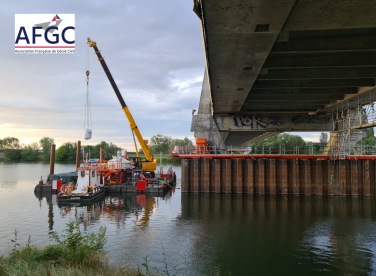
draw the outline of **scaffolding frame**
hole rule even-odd
[[[343,102],[340,110],[337,104],[337,110],[332,112],[332,128],[330,134],[330,139],[328,144],[330,155],[332,160],[346,159],[346,156],[353,155],[362,155],[363,151],[362,147],[356,147],[356,143],[363,138],[360,134],[361,130],[376,126],[375,101],[370,92],[370,99],[366,102],[361,102],[359,98],[356,107],[350,108],[349,101],[347,107],[344,107]]]

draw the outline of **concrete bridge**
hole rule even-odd
[[[264,139],[285,131],[330,131],[332,126],[330,114],[341,108],[353,108],[375,98],[376,56],[376,2],[368,0],[235,0],[194,0],[194,11],[201,21],[202,32],[206,63],[200,103],[197,115],[193,116],[191,131],[195,132],[195,137],[206,138],[213,145],[221,146],[232,145],[244,145]]]

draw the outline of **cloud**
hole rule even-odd
[[[157,1],[153,0],[133,1],[108,0],[76,1],[70,0],[49,2],[47,6],[43,0],[24,1],[3,1],[0,5],[0,22],[1,26],[0,57],[2,64],[0,68],[0,137],[15,136],[25,143],[36,141],[45,136],[53,137],[58,145],[67,142],[73,142],[83,138],[84,130],[84,113],[86,86],[86,61],[89,61],[93,135],[93,139],[82,143],[94,144],[103,140],[114,143],[133,151],[133,140],[128,122],[107,78],[92,49],[87,50],[87,36],[96,41],[118,86],[146,140],[157,133],[179,138],[188,137],[193,138],[190,128],[191,122],[191,108],[198,109],[205,63],[199,19],[192,10],[192,1],[174,0]],[[75,14],[76,22],[76,53],[72,55],[17,55],[13,53],[14,29],[14,14]],[[318,134],[299,133],[308,140],[318,140]]]
[[[188,1],[173,0],[158,2],[152,0],[138,1],[68,1],[52,2],[47,6],[41,1],[6,2],[1,4],[0,15],[0,23],[7,28],[1,28],[0,57],[4,65],[0,70],[0,137],[15,136],[24,141],[36,141],[45,136],[53,137],[58,145],[70,141],[82,140],[86,86],[86,58],[90,59],[90,90],[92,111],[93,139],[83,143],[96,143],[103,140],[115,143],[133,150],[133,144],[129,124],[107,78],[92,49],[87,53],[87,36],[96,41],[127,104],[146,139],[158,133],[175,137],[194,136],[190,131],[191,109],[197,107],[199,99],[204,68],[204,58],[198,17],[192,11],[192,3]],[[14,55],[12,45],[14,38],[14,17],[15,13],[48,13],[55,14],[74,13],[76,17],[76,53],[72,55]]]

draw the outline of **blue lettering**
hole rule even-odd
[[[23,39],[26,40],[27,44],[30,44],[25,28],[26,27],[21,27],[18,34],[15,44],[18,44],[19,40]],[[21,37],[21,33],[23,32],[24,33],[24,37]]]
[[[37,43],[35,41],[36,37],[41,37],[42,35],[41,34],[37,34],[35,33],[36,29],[42,29],[42,27],[33,27],[33,44]]]
[[[47,28],[44,35],[46,41],[51,44],[55,44],[59,43],[59,36],[60,35],[56,34],[51,35],[55,37],[55,41],[53,41],[49,40],[48,35],[47,37],[49,30],[54,29],[58,30],[58,27],[54,26],[50,26],[52,27]]]
[[[67,27],[63,30],[62,34],[62,38],[64,42],[68,44],[72,44],[76,42],[74,41],[69,41],[65,39],[65,32],[70,29],[75,30],[75,28],[73,27]]]

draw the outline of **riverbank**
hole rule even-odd
[[[27,253],[23,253],[15,257],[0,257],[0,275],[9,276],[24,275],[35,276],[44,275],[63,276],[67,275],[88,276],[98,275],[105,276],[121,276],[119,275],[139,276],[143,275],[136,270],[129,267],[129,266],[110,267],[105,263],[99,262],[99,256],[90,255],[91,261],[87,262],[77,263],[74,264],[61,259],[57,263],[57,261],[41,259],[35,260],[33,256],[31,256]],[[46,249],[32,249],[33,253],[37,251],[41,253]],[[24,252],[28,252],[25,248]]]
[[[26,245],[20,246],[18,239],[18,230],[14,232],[15,237],[11,241],[13,247],[8,256],[4,257],[0,257],[0,275],[8,276],[19,275],[27,275],[31,276],[42,275],[52,275],[56,276],[63,275],[80,275],[84,276],[101,275],[105,276],[130,275],[143,276],[142,269],[133,269],[128,266],[120,266],[112,267],[107,264],[109,260],[104,250],[104,246],[106,242],[106,227],[101,227],[98,233],[89,233],[86,235],[82,232],[78,223],[74,221],[71,221],[66,224],[66,228],[61,235],[56,232],[52,233],[50,238],[54,240],[54,244],[39,248],[32,245],[30,235]],[[146,275],[149,275],[148,261],[146,258],[143,266],[146,271]]]

